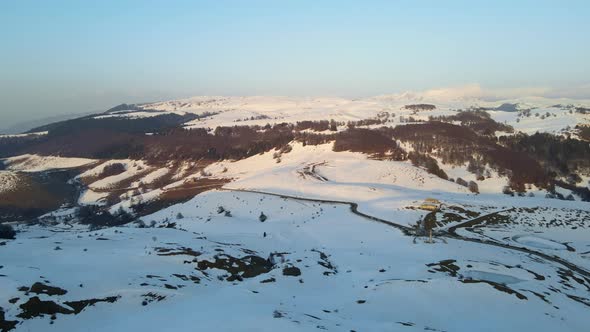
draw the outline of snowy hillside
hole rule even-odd
[[[576,331],[584,331],[590,323],[590,150],[586,130],[590,118],[583,103],[539,98],[491,102],[439,92],[382,96],[364,99],[271,97],[200,97],[150,104],[119,106],[105,113],[41,127],[43,135],[0,136],[0,331],[164,331],[212,330],[293,331],[474,331]]]
[[[146,221],[155,221],[155,228],[119,227],[96,231],[58,226],[55,233],[43,227],[26,227],[20,241],[6,244],[0,252],[5,282],[0,285],[6,321],[21,321],[16,330],[81,331],[97,326],[117,332],[137,328],[147,331],[184,330],[196,325],[207,330],[355,330],[407,330],[470,331],[476,322],[484,330],[581,331],[587,324],[587,278],[566,273],[562,266],[521,253],[473,243],[441,238],[430,244],[425,240],[404,236],[400,231],[352,214],[345,205],[308,202],[240,192],[220,191],[197,196],[193,200],[146,217]],[[261,212],[268,217],[263,223],[258,219]],[[33,252],[26,259],[22,251]],[[231,213],[219,213],[220,207]]]
[[[514,126],[518,130],[527,133],[543,132],[560,133],[569,131],[579,124],[590,125],[590,114],[582,114],[574,112],[575,107],[590,107],[590,101],[561,99],[533,98],[525,98],[510,100],[488,101],[473,97],[467,98],[443,93],[409,93],[358,99],[350,99],[334,97],[268,97],[264,96],[240,97],[205,96],[147,104],[138,105],[138,110],[115,111],[95,118],[116,117],[128,117],[133,118],[152,117],[164,114],[188,114],[209,115],[201,119],[185,123],[186,128],[214,128],[218,126],[275,124],[284,122],[291,123],[306,120],[312,121],[330,119],[344,122],[372,118],[383,112],[389,112],[395,114],[390,120],[391,125],[400,124],[400,118],[411,116],[416,119],[427,120],[429,116],[453,115],[458,110],[474,108],[483,108],[489,110],[494,120]],[[437,106],[434,112],[417,112],[404,106],[415,104],[431,104]],[[521,112],[529,110],[532,116],[524,116]]]

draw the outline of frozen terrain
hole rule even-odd
[[[201,329],[230,330],[356,330],[360,331],[407,330],[470,331],[476,323],[479,330],[582,331],[588,323],[588,278],[565,272],[561,266],[518,252],[449,239],[430,242],[403,235],[400,231],[352,214],[345,205],[323,204],[248,193],[218,191],[199,195],[189,202],[165,209],[143,219],[155,222],[155,228],[118,227],[95,231],[61,225],[51,228],[25,227],[19,240],[5,244],[0,251],[2,281],[0,305],[4,308],[7,322],[34,315],[16,326],[18,330],[73,331],[108,329],[114,331],[140,329],[148,331]],[[35,316],[38,302],[61,308],[63,314]],[[76,313],[83,300],[99,301]],[[261,211],[269,218],[263,222],[258,221]],[[219,212],[219,207],[231,212],[231,217]],[[58,288],[48,290],[36,283]],[[22,314],[18,306],[31,309]]]
[[[137,118],[158,116],[164,114],[194,114],[207,116],[184,124],[188,128],[215,128],[219,126],[246,125],[262,125],[280,123],[294,123],[298,121],[332,119],[343,122],[372,118],[383,112],[395,114],[389,121],[390,125],[400,124],[404,118],[412,117],[417,120],[427,120],[429,116],[453,115],[458,110],[480,108],[488,110],[494,120],[511,125],[518,131],[530,134],[537,132],[564,133],[569,132],[577,125],[590,125],[590,114],[581,114],[574,111],[576,107],[590,105],[590,100],[551,99],[536,97],[491,101],[473,97],[466,97],[445,92],[428,91],[420,93],[409,93],[354,99],[335,97],[323,97],[247,96],[243,97],[203,96],[139,105],[139,110],[116,111],[96,118],[117,117]],[[435,110],[427,112],[418,112],[404,107],[413,104],[432,104],[436,106]]]
[[[524,192],[501,193],[511,186],[510,172],[484,164],[479,175],[468,162],[451,165],[437,156],[430,158],[449,178],[435,175],[429,168],[408,158],[395,159],[388,154],[336,150],[334,139],[312,144],[291,137],[281,147],[260,147],[264,142],[254,140],[252,152],[236,141],[234,147],[222,145],[234,134],[215,136],[215,128],[258,125],[244,135],[247,140],[267,125],[305,121],[339,121],[326,134],[346,133],[349,121],[380,119],[379,124],[359,124],[357,128],[393,127],[405,123],[419,124],[433,116],[455,115],[459,109],[486,110],[493,120],[513,126],[516,132],[495,131],[485,139],[496,141],[497,136],[541,132],[576,137],[575,126],[589,124],[588,114],[574,111],[582,102],[536,98],[494,102],[435,94],[404,94],[360,99],[272,97],[199,97],[140,105],[96,115],[95,120],[146,119],[150,121],[161,114],[200,115],[178,125],[177,132],[124,133],[138,142],[143,138],[160,153],[150,159],[139,152],[129,156],[124,148],[109,146],[90,158],[21,154],[1,160],[0,197],[9,205],[2,217],[17,231],[16,239],[0,239],[0,331],[188,331],[192,330],[245,331],[585,331],[590,324],[590,207],[568,184],[551,189],[527,181]],[[195,158],[179,138],[190,132],[194,140],[212,139],[212,148],[204,150],[205,157]],[[49,206],[36,217],[15,218],[11,209],[22,202],[25,207]],[[393,139],[388,147],[414,152],[415,145]],[[588,186],[589,175],[580,171],[579,188]],[[157,145],[170,136],[177,140],[168,145]],[[298,133],[317,135],[317,130],[305,129]],[[459,182],[477,182],[477,190]]]
[[[26,155],[23,155],[4,159],[4,164],[8,170],[26,172],[39,172],[57,169],[75,168],[93,163],[95,160],[83,158],[66,158],[50,156]]]

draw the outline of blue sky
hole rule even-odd
[[[366,96],[404,91],[476,84],[492,89],[539,87],[550,88],[580,97],[588,97],[576,87],[587,87],[590,82],[590,1],[582,1],[243,1],[34,1],[20,0],[0,2],[0,101],[0,128],[24,120],[56,114],[102,110],[119,103],[149,101],[198,95],[311,95]]]

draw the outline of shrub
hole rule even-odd
[[[102,173],[101,172],[101,177],[107,177],[119,174],[125,172],[126,168],[124,164],[120,163],[114,163],[108,165],[104,167]]]
[[[0,224],[0,239],[15,239],[16,233],[12,227],[13,226],[11,226],[7,224]]]
[[[507,195],[514,196],[514,192],[511,190],[510,186],[504,186],[502,192]]]
[[[337,131],[337,124],[335,120],[331,119],[330,122],[330,131]]]
[[[405,105],[403,108],[407,110],[411,110],[415,112],[422,111],[431,111],[437,108],[436,107],[435,105],[427,104],[411,104],[409,105]]]
[[[447,180],[448,178],[447,174],[439,167],[437,161],[433,158],[427,155],[416,152],[410,152],[408,156],[414,166],[416,166],[425,168],[428,173],[433,174],[443,179]],[[457,179],[457,183],[459,183],[459,179]],[[464,184],[467,186],[467,183]]]
[[[462,186],[467,187],[468,187],[468,182],[465,180],[461,178],[457,178],[456,183]]]
[[[132,215],[121,208],[118,212],[114,215],[106,211],[101,210],[99,207],[92,205],[83,206],[78,209],[77,216],[80,223],[89,225],[93,228],[116,226],[126,224],[134,220],[133,215]]]
[[[468,185],[468,189],[472,192],[475,193],[479,193],[479,191],[477,183],[473,181],[470,181]]]

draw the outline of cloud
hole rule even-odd
[[[420,94],[426,99],[449,99],[453,100],[458,99],[481,99],[484,93],[480,85],[477,84],[464,85],[466,86],[454,87],[442,88],[427,90],[421,93]]]
[[[418,100],[441,101],[461,101],[478,100],[491,102],[505,100],[510,100],[524,98],[547,98],[554,99],[558,98],[577,99],[590,99],[590,84],[563,88],[537,87],[496,88],[485,88],[478,84],[469,84],[461,86],[431,89],[418,92],[405,92],[394,96],[397,98]]]
[[[483,95],[481,99],[487,101],[494,101],[510,99],[514,99],[530,97],[545,97],[551,90],[550,88],[542,87],[521,87],[517,88],[490,89],[485,89]]]
[[[590,99],[590,83],[585,85],[577,86],[565,88],[557,89],[553,89],[544,95],[548,98],[558,98],[581,99]]]

